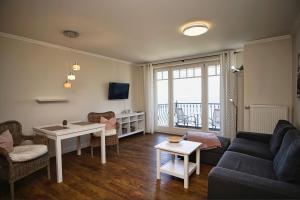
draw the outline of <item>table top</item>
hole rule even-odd
[[[177,143],[171,143],[167,141],[162,142],[156,145],[155,148],[158,149],[172,152],[182,154],[189,155],[202,145],[202,143],[189,141],[184,140]]]
[[[68,123],[67,128],[62,128],[62,125],[60,124],[45,125],[43,126],[33,127],[33,130],[41,132],[47,134],[56,136],[74,133],[84,131],[97,129],[105,127],[105,124],[97,123],[81,123],[77,121],[78,122],[74,122]],[[76,123],[78,124],[73,124]]]

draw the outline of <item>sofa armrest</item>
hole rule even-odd
[[[256,141],[265,143],[269,143],[272,135],[270,134],[258,133],[252,132],[240,131],[238,132],[236,137],[239,138],[247,139]]]
[[[219,167],[215,167],[209,172],[208,183],[208,198],[211,199],[221,198],[222,199],[240,199],[249,198],[254,199],[261,198],[259,199],[282,198],[300,198],[300,185],[296,185],[276,180],[261,177],[237,171],[227,169]]]

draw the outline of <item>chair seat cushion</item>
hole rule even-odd
[[[105,136],[110,136],[118,134],[117,133],[116,129],[108,129],[110,130],[105,130]],[[96,137],[101,137],[101,132],[97,132],[92,134],[95,136]]]
[[[271,160],[273,160],[274,156],[272,152],[271,153],[269,144],[251,140],[246,139],[242,138],[235,138],[232,142],[228,149],[230,151],[232,151],[242,153],[249,155],[266,159]]]
[[[262,177],[273,179],[276,179],[276,175],[274,170],[273,167],[273,162],[269,160],[264,159],[248,155],[236,152],[226,151],[219,162],[217,166],[220,167],[249,174],[257,176]]]
[[[9,153],[9,155],[12,161],[15,162],[22,162],[32,160],[43,155],[48,152],[48,149],[46,145],[21,145],[19,146],[15,146],[12,152]]]

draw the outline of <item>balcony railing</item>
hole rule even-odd
[[[201,129],[202,125],[201,115],[202,111],[202,103],[181,103],[177,102],[175,103],[174,104],[174,126],[177,127],[192,128]],[[209,130],[215,131],[219,131],[220,129],[220,103],[208,103],[208,124]],[[168,126],[168,104],[158,104],[157,115],[157,125],[160,126]]]

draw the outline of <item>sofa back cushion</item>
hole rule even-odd
[[[294,128],[292,124],[285,120],[279,120],[273,132],[270,142],[270,151],[275,155],[278,151],[279,150],[282,143],[283,138],[286,133],[290,128]]]
[[[285,135],[281,146],[273,161],[273,165],[277,178],[282,181],[300,183],[300,134],[298,130],[294,129],[289,129],[287,133]]]

